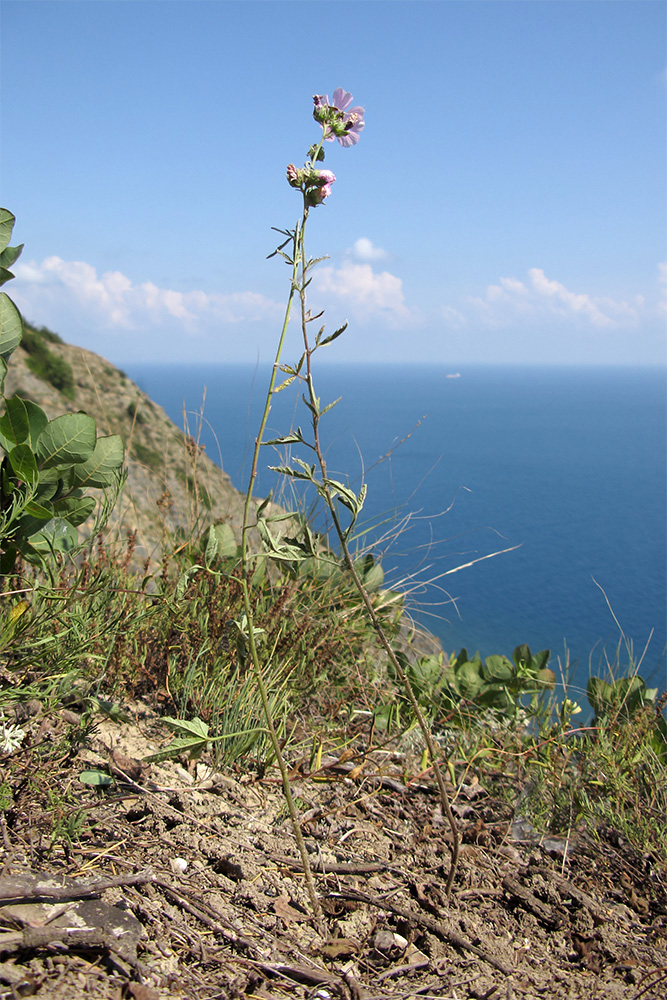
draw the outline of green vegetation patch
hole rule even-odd
[[[28,355],[27,366],[37,377],[49,383],[67,398],[73,401],[75,393],[75,383],[73,369],[69,363],[49,349],[47,343],[63,343],[60,337],[45,327],[36,328],[24,323],[24,330],[21,343]]]

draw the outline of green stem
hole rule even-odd
[[[279,738],[272,717],[268,691],[264,679],[254,632],[254,616],[250,594],[249,579],[250,575],[249,540],[251,506],[258,467],[260,451],[271,407],[271,403],[290,317],[293,298],[298,286],[300,255],[309,208],[304,202],[303,217],[294,229],[291,286],[282,328],[270,379],[263,413],[254,447],[250,477],[244,504],[241,544],[243,604],[246,617],[248,649],[274,754],[280,770],[283,789],[295,838],[301,858],[313,912],[319,932],[325,937],[326,927],[297,813],[292,794],[287,767],[281,750]]]

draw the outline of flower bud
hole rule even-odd
[[[299,172],[294,164],[289,164],[286,171],[287,180],[290,185],[298,188],[301,184],[301,180],[299,176]]]

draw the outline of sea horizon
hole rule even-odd
[[[375,521],[388,518],[379,535],[409,515],[405,532],[388,545],[383,559],[388,583],[414,586],[415,617],[438,636],[449,653],[465,645],[469,652],[512,654],[513,647],[527,641],[533,650],[551,648],[554,670],[568,647],[574,661],[570,683],[581,692],[590,673],[602,674],[621,637],[614,615],[638,658],[653,630],[641,672],[654,686],[667,687],[665,655],[667,460],[667,365],[554,365],[466,363],[351,364],[331,361],[315,370],[316,388],[324,404],[342,395],[342,401],[322,420],[332,470],[358,484],[367,478],[370,495],[363,515]],[[237,488],[244,490],[250,453],[271,365],[241,363],[174,365],[126,362],[124,371],[181,427],[183,405],[209,456],[226,470]],[[307,414],[288,390],[274,397],[269,434],[283,434],[297,424],[307,429]],[[277,486],[264,467],[256,490],[260,496]],[[205,385],[204,421],[197,427]],[[278,463],[269,454],[264,466]],[[456,566],[474,564],[456,573]]]

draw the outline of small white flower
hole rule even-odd
[[[0,712],[0,753],[5,754],[11,753],[18,749],[25,737],[26,733],[19,726],[11,724],[7,726],[4,714]]]

